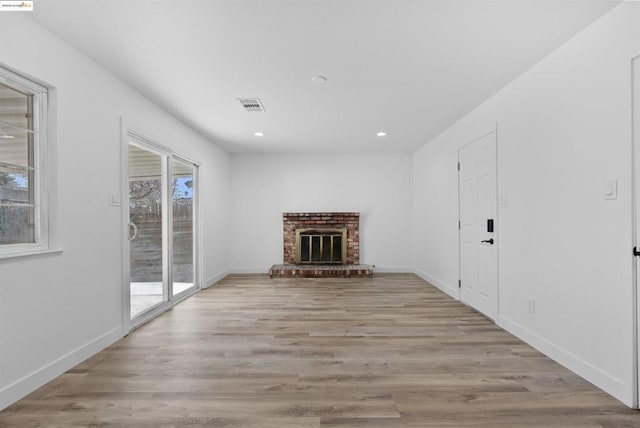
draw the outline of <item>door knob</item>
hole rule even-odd
[[[494,243],[494,242],[493,238],[490,239],[481,241],[481,243],[489,243],[491,245],[495,244]]]

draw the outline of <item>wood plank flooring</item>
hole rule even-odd
[[[31,427],[110,426],[133,427],[189,426],[278,428],[356,427],[381,428],[446,427],[640,427],[640,415],[546,357],[476,313],[411,274],[379,274],[372,279],[271,279],[261,275],[231,276],[174,308],[0,413],[1,427]]]

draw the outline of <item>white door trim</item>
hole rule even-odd
[[[631,109],[632,115],[631,119],[632,127],[632,154],[631,158],[632,182],[632,245],[636,248],[640,248],[640,238],[639,236],[640,228],[638,216],[640,215],[640,97],[640,85],[636,84],[640,81],[640,55],[631,60],[631,78],[632,98]],[[636,409],[640,407],[640,339],[640,322],[638,314],[640,313],[640,297],[638,294],[638,279],[640,258],[632,256],[632,268],[633,320],[633,339],[633,365],[632,370],[633,374],[632,387],[633,392],[632,403],[632,407]]]
[[[121,274],[122,294],[122,308],[121,317],[123,329],[123,336],[127,335],[131,329],[130,310],[130,261],[129,238],[130,234],[129,225],[129,160],[129,147],[128,136],[129,126],[122,117],[121,120],[121,188],[120,192],[121,212],[121,252],[122,258],[121,262],[122,270]]]

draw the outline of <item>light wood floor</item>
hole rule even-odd
[[[282,428],[331,427],[640,427],[640,412],[633,411],[501,329],[477,313],[450,298],[413,275],[388,274],[360,280],[271,280],[264,276],[232,276],[193,297],[0,413],[0,426],[28,427],[111,426],[134,427],[190,426]]]

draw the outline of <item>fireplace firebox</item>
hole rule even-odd
[[[337,264],[346,265],[347,243],[347,228],[334,229],[330,228],[315,228],[313,229],[296,229],[295,234],[296,264],[300,265],[309,264]]]

